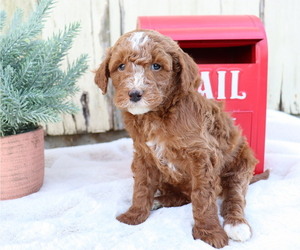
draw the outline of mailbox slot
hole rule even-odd
[[[194,59],[197,64],[233,64],[256,63],[255,48],[256,41],[231,41],[233,42],[225,41],[219,41],[218,43],[209,41],[194,41],[193,43],[185,42],[179,42],[180,47]]]

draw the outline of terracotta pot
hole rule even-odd
[[[37,130],[29,132],[0,138],[0,200],[19,198],[38,191],[42,186],[44,178],[44,132],[42,128],[37,129]]]

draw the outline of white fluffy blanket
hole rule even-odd
[[[46,171],[44,184],[39,192],[20,199],[4,201],[0,201],[0,249],[29,250],[60,249],[64,250],[91,249],[105,250],[114,249],[118,250],[137,249],[161,250],[172,249],[200,249],[205,250],[214,248],[199,240],[194,240],[191,233],[193,222],[191,204],[174,208],[163,208],[152,212],[147,221],[137,226],[131,226],[120,223],[114,218],[119,214],[125,211],[130,205],[131,201],[133,181],[131,175],[130,167],[132,156],[132,139],[122,139],[110,143],[46,150]],[[266,167],[272,171],[269,180],[258,182],[250,186],[247,198],[246,216],[253,229],[253,236],[249,241],[242,243],[231,241],[225,249],[272,250],[300,250],[300,119],[275,111],[268,111],[267,118]]]

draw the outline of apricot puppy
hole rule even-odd
[[[144,222],[148,217],[153,207],[161,207],[179,206],[192,202],[194,224],[192,232],[195,239],[200,239],[217,248],[221,248],[228,244],[228,238],[239,241],[247,241],[251,236],[251,228],[244,217],[245,195],[257,161],[240,129],[234,125],[229,115],[224,112],[221,104],[213,100],[208,100],[196,91],[200,84],[200,79],[198,67],[194,61],[173,40],[154,31],[141,30],[127,33],[119,38],[115,45],[108,50],[106,57],[96,73],[95,82],[105,94],[107,90],[108,80],[110,78],[115,89],[114,104],[123,111],[123,117],[126,128],[133,140],[135,149],[132,169],[134,176],[134,190],[132,204],[127,212],[117,217],[119,221],[129,224],[134,225]],[[223,198],[221,209],[221,214],[224,218],[224,229],[220,224],[218,217],[216,200],[219,195]]]

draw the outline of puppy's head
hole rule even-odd
[[[142,114],[156,110],[163,105],[166,101],[172,99],[176,94],[185,95],[199,87],[200,79],[197,66],[193,60],[185,53],[180,48],[173,40],[154,31],[144,30],[127,33],[120,37],[116,44],[107,51],[106,57],[96,72],[95,81],[105,95],[107,89],[108,79],[111,78],[116,91],[114,98],[115,105],[122,110],[127,111],[135,115]]]

